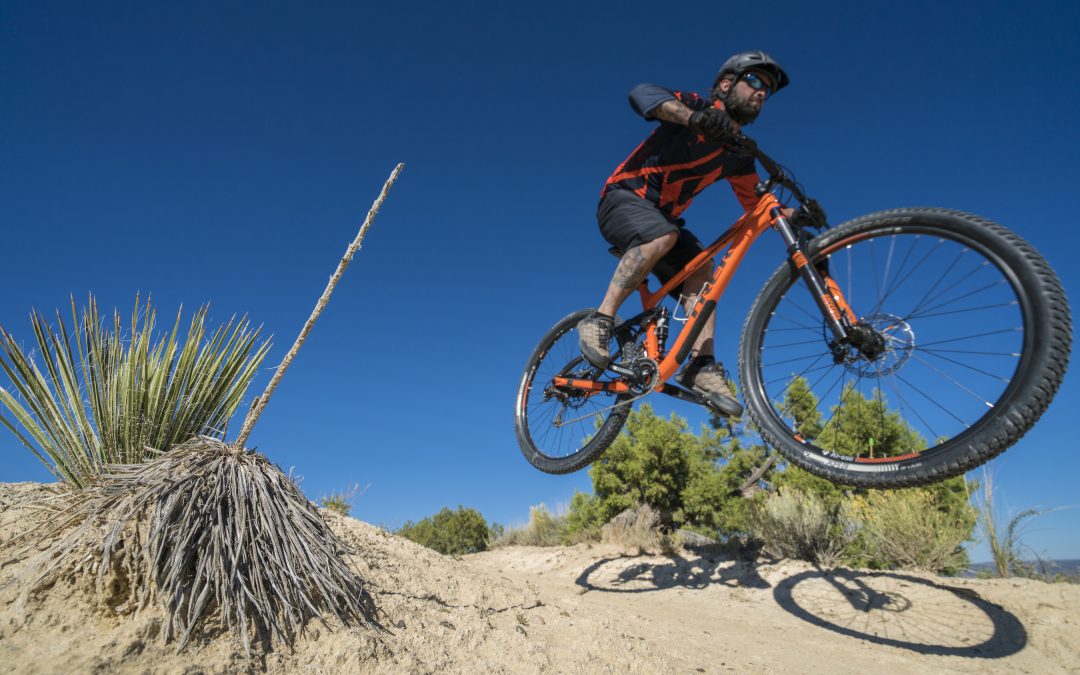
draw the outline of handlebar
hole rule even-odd
[[[756,187],[756,193],[760,196],[778,186],[788,189],[800,204],[795,217],[800,221],[799,225],[808,225],[821,229],[828,228],[824,211],[818,203],[806,195],[796,181],[791,178],[781,166],[761,150],[753,139],[740,132],[736,136],[735,141],[731,144],[737,152],[753,156],[762,166],[770,176]]]

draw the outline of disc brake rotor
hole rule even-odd
[[[877,313],[861,318],[860,323],[871,328],[884,339],[884,350],[873,360],[868,359],[856,349],[850,347],[843,365],[850,371],[864,377],[880,376],[894,373],[903,367],[911,357],[915,342],[915,335],[909,323],[896,315],[885,313]]]

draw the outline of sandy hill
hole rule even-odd
[[[514,673],[681,672],[1077,672],[1080,668],[1080,587],[1023,580],[960,580],[913,574],[838,571],[830,575],[800,563],[747,561],[705,550],[666,557],[636,555],[608,546],[561,548],[507,548],[459,559],[445,557],[354,519],[328,515],[332,528],[357,551],[350,561],[370,586],[382,627],[310,627],[291,652],[285,648],[251,659],[231,636],[209,632],[179,655],[160,639],[162,616],[155,608],[121,616],[97,598],[91,579],[66,578],[45,591],[24,598],[26,559],[11,562],[14,538],[43,516],[33,505],[48,492],[39,484],[0,484],[0,672],[424,672],[510,672]]]

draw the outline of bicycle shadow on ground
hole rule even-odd
[[[984,599],[974,590],[964,587],[956,587],[922,578],[893,572],[862,572],[838,569],[807,571],[785,579],[773,589],[774,600],[784,609],[804,621],[843,635],[922,654],[987,659],[1002,658],[1019,652],[1027,645],[1028,635],[1024,626],[1016,616],[1002,607]]]
[[[586,568],[574,582],[586,591],[620,593],[636,593],[653,592],[670,588],[701,589],[713,585],[766,589],[772,586],[758,574],[756,562],[722,552],[710,552],[706,546],[687,556],[672,553],[666,556],[667,561],[659,564],[648,560],[643,560],[641,555],[625,555],[601,559]],[[640,561],[627,565],[632,560]]]

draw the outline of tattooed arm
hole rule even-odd
[[[686,126],[695,109],[709,104],[695,94],[678,92],[653,84],[642,84],[637,86],[630,92],[629,99],[631,106],[636,112],[647,120],[654,120]]]
[[[649,116],[664,121],[675,123],[686,126],[693,110],[677,100],[668,100],[656,106],[653,110],[649,111]]]

